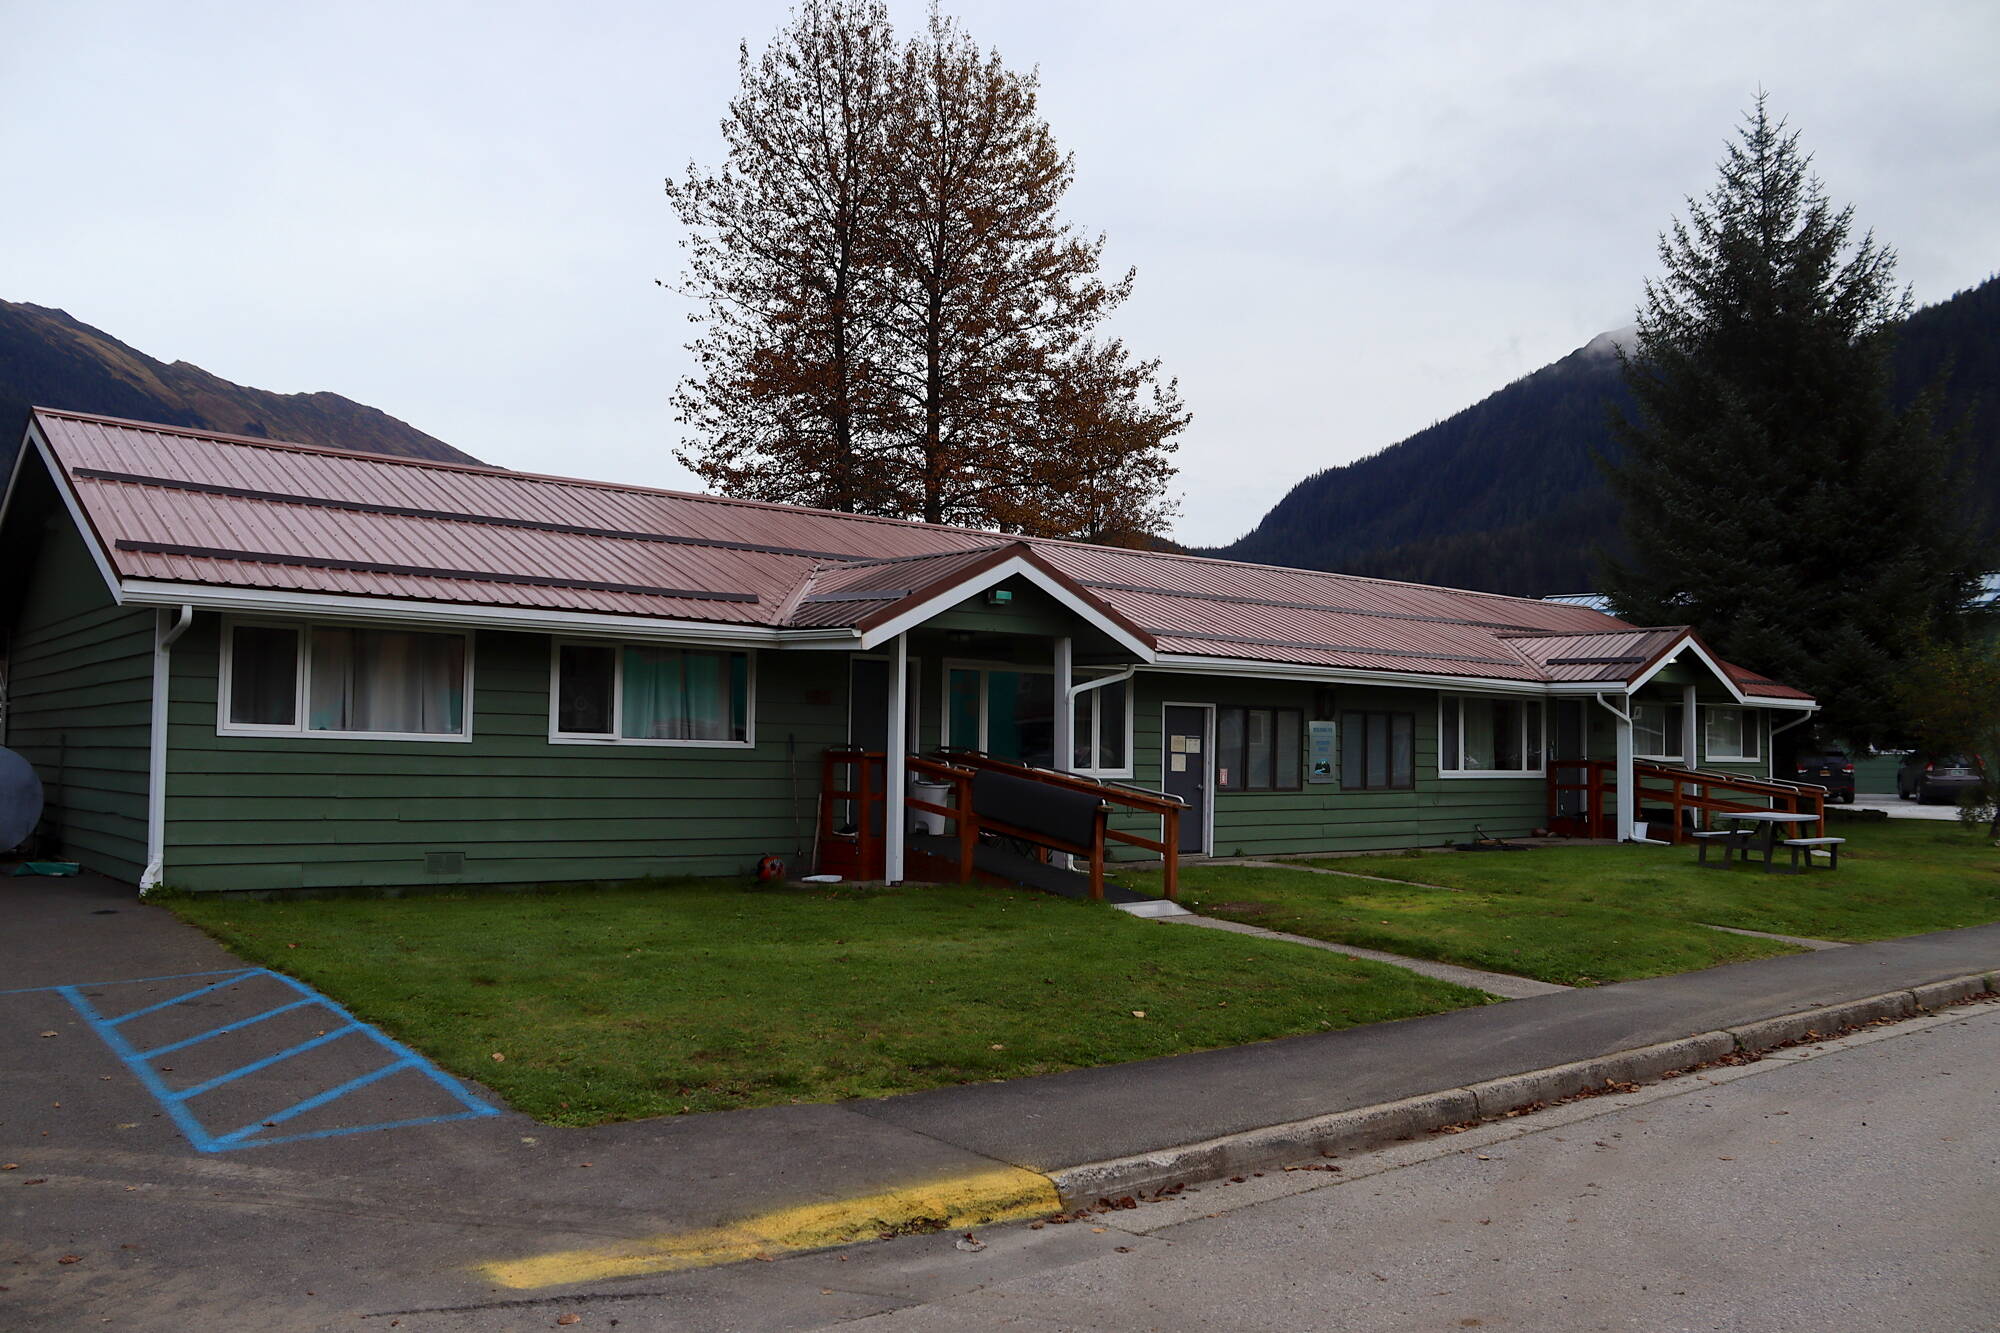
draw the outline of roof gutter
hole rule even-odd
[[[139,880],[139,893],[142,898],[161,883],[163,876],[168,711],[171,649],[193,622],[194,606],[183,603],[174,622],[168,626],[164,612],[156,616],[150,711],[148,784],[147,789],[147,862]]]
[[[1772,728],[1770,734],[1774,742],[1777,735],[1811,720],[1820,710],[1820,706],[1815,703],[1805,708],[1800,716],[1782,725]]]

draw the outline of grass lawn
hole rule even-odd
[[[516,1108],[552,1124],[584,1125],[665,1114],[873,1096],[1121,1062],[1483,1004],[1486,996],[1408,973],[1285,944],[1137,920],[1122,913],[1024,891],[933,886],[755,889],[709,881],[674,881],[623,888],[262,902],[173,898],[171,908],[245,957],[298,976],[453,1070],[493,1087]]]
[[[1848,839],[1839,871],[1797,876],[1767,875],[1759,869],[1697,867],[1694,847],[1590,847],[1541,849],[1517,854],[1430,854],[1328,859],[1314,863],[1329,869],[1408,882],[1408,887],[1259,867],[1193,867],[1183,871],[1187,899],[1202,912],[1318,938],[1573,984],[1592,984],[1682,971],[1788,951],[1790,946],[1704,929],[1706,923],[1835,940],[1878,939],[2000,920],[2000,850],[1955,825],[1912,821],[1830,824],[1831,831]]]

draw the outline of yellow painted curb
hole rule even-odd
[[[791,1206],[720,1226],[475,1266],[475,1271],[506,1288],[526,1289],[696,1268],[831,1246],[912,1229],[945,1229],[1018,1220],[1058,1213],[1062,1207],[1054,1182],[1042,1174],[1021,1168],[1003,1167],[838,1201]]]

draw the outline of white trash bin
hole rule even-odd
[[[949,806],[951,799],[952,787],[948,784],[935,783],[913,773],[909,781],[909,797],[936,805]],[[911,832],[924,834],[943,835],[946,830],[947,818],[943,815],[925,810],[911,809],[909,813]]]

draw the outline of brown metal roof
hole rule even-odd
[[[1589,607],[1337,574],[1037,539],[724,498],[314,447],[38,408],[34,419],[120,578],[795,629],[876,626],[1016,553],[1166,654],[1534,682],[1628,679],[1684,630],[1637,629]],[[1804,699],[1800,693],[1728,667],[1746,693]]]

